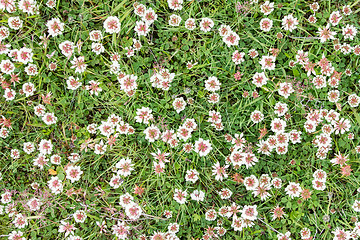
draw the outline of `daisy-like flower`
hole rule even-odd
[[[258,73],[260,72],[256,72],[253,77],[252,79],[253,79],[252,83],[258,87],[262,87],[262,86],[267,84],[268,79],[265,74],[264,72]]]
[[[353,107],[358,107],[360,103],[360,97],[355,94],[351,94],[350,96],[349,94],[348,100],[349,101],[347,101],[350,106]]]
[[[287,99],[291,94],[292,93],[295,91],[293,88],[291,83],[285,82],[281,82],[283,83],[280,83],[278,91],[279,95],[280,95],[286,98]]]
[[[196,28],[195,19],[193,18],[188,18],[185,22],[185,28],[189,30],[194,30]]]
[[[25,153],[30,154],[35,151],[35,147],[33,143],[31,142],[25,142],[23,145],[23,149]]]
[[[319,34],[320,42],[323,43],[330,39],[331,40],[335,39],[336,32],[334,32],[330,31],[330,24],[328,24],[323,28],[318,28],[318,32],[317,33]]]
[[[54,37],[62,34],[63,33],[65,24],[61,22],[59,18],[52,18],[51,20],[47,21],[46,25],[48,28],[48,32],[50,36]]]
[[[28,83],[24,83],[22,87],[23,92],[25,93],[26,97],[32,96],[34,93],[36,89],[33,83],[29,82]]]
[[[200,30],[204,32],[208,32],[214,27],[214,23],[212,19],[208,18],[202,18],[200,24],[199,23],[200,27]]]
[[[228,34],[223,37],[224,44],[225,43],[226,43],[228,47],[235,46],[239,45],[239,42],[240,38],[237,33],[236,33],[232,31],[231,30]]]
[[[91,45],[92,51],[97,55],[98,55],[104,52],[105,50],[104,46],[101,43],[97,42],[93,42]]]
[[[237,50],[233,52],[232,59],[235,64],[236,65],[237,65],[245,61],[245,57],[244,59],[245,54],[244,52],[240,52]]]
[[[334,235],[334,236],[333,240],[346,240],[350,239],[350,232],[343,230],[345,229],[336,228],[334,232],[333,230],[332,232]]]
[[[152,110],[149,108],[147,107],[143,107],[136,110],[136,114],[135,118],[136,122],[141,123],[148,124],[150,120],[153,120]]]
[[[104,21],[103,25],[105,29],[105,32],[112,34],[115,33],[119,33],[121,29],[120,26],[121,28],[120,20],[115,16],[110,16]]]
[[[297,28],[297,26],[299,23],[297,19],[298,18],[293,17],[291,13],[290,15],[288,15],[284,17],[283,16],[282,23],[282,28],[287,31],[290,31],[291,32]]]
[[[272,12],[273,12],[274,8],[274,3],[272,2],[270,3],[269,1],[265,1],[260,7],[260,10],[265,16],[268,15]]]
[[[336,121],[332,121],[332,125],[334,126],[334,132],[336,135],[339,134],[343,134],[348,131],[350,130],[351,124],[349,120],[347,119],[341,118],[340,120]]]
[[[343,14],[347,16],[351,14],[352,12],[351,7],[348,5],[344,5],[346,6],[343,6],[342,10]]]
[[[173,10],[181,10],[182,8],[183,0],[167,0],[169,8]]]
[[[175,100],[173,102],[173,106],[177,113],[179,113],[185,109],[186,105],[186,103],[184,99],[182,98],[184,97],[179,97],[181,98],[175,98]]]
[[[285,189],[286,194],[290,196],[293,200],[294,197],[299,197],[301,193],[302,189],[303,188],[301,188],[299,183],[291,182],[289,182],[289,184]]]
[[[217,216],[217,212],[213,209],[208,209],[210,210],[206,211],[205,215],[205,219],[208,221],[212,221],[216,220]]]
[[[46,154],[51,154],[53,147],[53,143],[52,145],[51,140],[48,140],[42,139],[39,144],[39,148],[37,149],[41,152],[39,153]]]
[[[134,29],[135,31],[138,35],[139,36],[146,36],[150,31],[150,26],[147,22],[141,21],[136,21],[136,25]]]
[[[73,42],[67,40],[59,44],[59,48],[61,49],[61,53],[68,58],[70,58],[74,51],[75,46]]]
[[[75,90],[79,88],[82,84],[82,82],[80,82],[79,78],[76,78],[72,76],[71,76],[67,79],[66,84],[67,82],[67,88],[70,90]]]
[[[329,21],[330,22],[332,26],[334,26],[338,25],[340,21],[342,18],[342,17],[339,11],[334,11],[330,14]]]
[[[265,32],[269,32],[271,29],[273,25],[273,21],[268,18],[263,18],[262,20],[261,18],[260,25],[260,29]]]
[[[8,240],[26,240],[25,236],[24,238],[23,236],[23,232],[19,231],[14,231],[16,230],[12,231],[13,232],[9,233],[8,238]]]
[[[228,35],[231,31],[231,30],[230,26],[226,25],[221,25],[219,29],[218,28],[219,34],[222,38],[223,37]]]
[[[7,58],[6,60],[2,60],[0,64],[0,69],[2,73],[6,74],[10,74],[14,72],[15,68],[14,64],[9,60]]]
[[[38,74],[38,69],[36,65],[34,64],[29,64],[25,67],[24,71],[25,69],[26,74],[30,76],[34,76]]]
[[[53,114],[55,113],[45,113],[43,117],[42,116],[42,120],[48,125],[51,125],[56,123],[57,121],[57,117]]]
[[[283,120],[279,118],[274,118],[276,119],[272,120],[271,125],[271,130],[276,133],[281,132],[283,132],[284,131],[286,126],[286,122]]]
[[[330,90],[328,93],[328,100],[331,102],[335,103],[339,101],[340,97],[340,92],[337,90]]]
[[[168,230],[169,232],[174,234],[178,232],[180,227],[180,225],[176,223],[170,223],[168,227]]]
[[[356,212],[360,212],[360,201],[359,200],[355,200],[352,206],[353,210]]]
[[[278,117],[283,116],[285,115],[288,110],[288,107],[286,103],[277,102],[275,105],[274,109],[275,115],[276,113]]]
[[[83,56],[79,56],[78,58],[74,57],[74,58],[71,62],[72,66],[69,68],[75,68],[75,73],[81,73],[85,72],[87,65],[86,63],[85,65],[85,57]]]
[[[186,203],[187,199],[186,201],[187,192],[186,190],[184,191],[177,189],[175,189],[174,192],[174,197],[173,195],[174,200],[180,204],[182,204]]]
[[[117,174],[125,177],[130,175],[134,168],[133,169],[134,164],[131,163],[131,159],[127,158],[123,158],[114,166],[119,169],[117,173]]]
[[[94,145],[94,153],[100,155],[104,154],[106,151],[107,145],[103,143],[103,141],[102,139],[99,143]]]
[[[274,220],[283,218],[284,214],[285,216],[284,210],[283,212],[284,207],[281,207],[277,206],[273,209],[272,209],[271,213],[273,213],[272,217],[272,221],[274,221]]]
[[[76,181],[80,180],[82,173],[83,175],[83,170],[82,172],[80,166],[69,166],[65,172],[66,174],[66,178],[69,179],[73,184]]]
[[[50,161],[52,164],[59,165],[61,164],[61,157],[59,155],[55,154],[56,155],[53,155],[50,157]]]
[[[194,190],[190,195],[191,199],[198,202],[200,201],[204,201],[205,197],[205,193],[203,191],[199,190]]]
[[[290,235],[292,234],[289,232],[284,233],[286,234],[281,233],[277,234],[277,236],[278,240],[291,240]]]
[[[212,144],[211,146],[210,140],[205,140],[201,138],[198,138],[200,139],[196,141],[194,145],[194,151],[200,155],[201,157],[206,155],[209,154],[212,149]]]
[[[142,20],[149,24],[150,26],[156,19],[157,21],[157,17],[158,17],[154,10],[152,8],[148,8],[145,12],[143,18],[142,16]]]
[[[175,14],[172,14],[169,18],[169,25],[172,26],[179,26],[181,21],[182,20],[180,16]]]
[[[84,212],[86,211],[81,210],[77,210],[73,215],[75,222],[80,223],[84,223],[87,217],[86,213]]]
[[[11,192],[6,190],[5,193],[1,194],[1,202],[4,204],[10,203],[12,200],[11,196],[12,194]]]
[[[50,188],[51,192],[55,194],[59,194],[63,191],[63,187],[62,182],[57,176],[53,176],[48,182],[48,187]]]
[[[279,189],[282,187],[282,180],[280,178],[276,177],[271,181],[271,184],[274,188]]]
[[[25,215],[19,213],[19,214],[16,215],[13,221],[13,223],[15,226],[17,228],[22,229],[20,228],[25,228],[28,224],[27,219]]]
[[[228,178],[228,174],[227,174],[226,170],[229,166],[230,165],[225,165],[222,167],[221,167],[219,162],[217,162],[211,167],[213,168],[212,171],[212,175],[215,175],[215,180],[219,181],[223,181],[221,180]]]
[[[251,119],[253,123],[257,123],[261,122],[264,118],[264,113],[263,115],[260,111],[256,110],[252,112],[250,116],[250,120]]]
[[[89,85],[84,86],[86,87],[84,88],[89,91],[91,95],[95,94],[97,97],[98,95],[102,90],[99,85],[100,85],[100,82],[92,80],[88,82]]]
[[[190,182],[195,183],[199,178],[199,173],[194,169],[189,169],[191,170],[187,170],[185,177],[185,180]]]
[[[251,206],[245,205],[241,212],[242,213],[241,216],[243,219],[247,219],[253,221],[255,221],[257,218],[258,213],[257,210],[257,206],[255,205]]]
[[[65,232],[65,237],[72,233],[77,229],[74,225],[69,223],[64,220],[61,220],[60,223],[61,223],[59,227],[58,232],[61,233]]]
[[[113,234],[119,239],[128,239],[128,234],[130,234],[129,229],[130,231],[130,227],[125,224],[127,223],[118,221],[118,223],[112,226]]]
[[[155,142],[155,140],[159,139],[161,134],[161,133],[158,127],[157,127],[153,125],[152,125],[148,127],[144,130],[144,134],[146,135],[145,138],[147,140],[150,142]]]
[[[4,26],[0,27],[0,41],[1,41],[9,37],[10,33],[8,28]]]
[[[275,69],[275,65],[276,57],[268,55],[266,56],[262,56],[261,60],[258,62],[260,63],[262,67],[260,68],[263,70],[273,70]]]
[[[313,188],[316,190],[320,190],[321,191],[325,190],[326,186],[324,181],[320,181],[315,179],[312,181]]]
[[[95,41],[96,42],[101,41],[103,37],[101,31],[97,30],[94,30],[90,32],[89,35],[91,41]]]
[[[227,188],[225,188],[221,189],[218,193],[219,194],[221,199],[228,199],[230,198],[232,194],[231,190]]]
[[[113,175],[113,176],[110,180],[109,185],[115,189],[119,188],[122,183],[123,183],[123,179],[121,179],[119,175]],[[121,205],[121,200],[120,202]],[[121,199],[121,197],[119,198]]]
[[[22,28],[23,24],[23,21],[19,18],[21,17],[9,17],[8,20],[8,24],[11,29],[18,30],[21,28]]]
[[[133,202],[130,203],[130,204],[125,207],[125,212],[128,217],[132,220],[138,220],[141,215],[143,211],[142,211],[141,207],[137,204]]]
[[[301,239],[309,239],[311,237],[311,233],[310,229],[306,228],[304,228],[300,230],[300,233]]]
[[[205,81],[205,89],[209,91],[214,92],[218,90],[220,90],[220,88],[221,84],[217,78],[218,77],[212,76],[208,78],[209,79]]]
[[[353,40],[357,33],[357,30],[355,26],[353,25],[351,25],[347,24],[346,26],[342,28],[342,34],[344,35],[344,39],[348,39]]]

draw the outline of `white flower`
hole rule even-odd
[[[141,207],[137,204],[133,202],[130,203],[130,204],[125,207],[125,212],[128,217],[132,220],[138,220],[142,213],[142,211]]]
[[[53,114],[55,113],[45,113],[43,117],[42,118],[43,121],[48,125],[55,124],[57,121],[57,117]]]
[[[263,18],[262,20],[261,18],[260,24],[260,28],[262,31],[269,32],[271,29],[273,25],[273,21],[268,18]]]
[[[159,139],[161,133],[158,127],[157,127],[153,125],[151,125],[151,126],[147,128],[144,130],[144,134],[146,134],[145,139],[149,141],[150,142],[155,142],[155,140]]]
[[[205,89],[209,91],[214,92],[218,90],[220,90],[220,88],[221,84],[217,78],[218,77],[212,76],[208,78],[209,79],[205,81]]]
[[[60,35],[61,35],[64,30],[64,28],[65,24],[61,22],[59,18],[53,18],[47,22],[46,25],[48,28],[48,33],[53,37]]]
[[[57,194],[61,193],[63,191],[63,187],[62,182],[57,176],[53,176],[48,182],[48,185],[52,193]]]
[[[182,98],[184,97],[179,97],[181,98],[175,98],[174,103],[173,101],[173,106],[177,113],[179,113],[184,110],[187,104],[186,103],[184,99]]]
[[[23,92],[25,93],[26,97],[32,96],[34,93],[36,89],[34,84],[30,82],[26,83],[24,83],[22,87]]]
[[[182,191],[178,189],[175,189],[175,192],[173,197],[175,201],[179,203],[179,204],[183,204],[186,203],[187,199],[186,201],[187,191]]]
[[[83,170],[82,172],[80,166],[69,166],[65,172],[66,172],[66,178],[70,180],[73,184],[76,181],[80,180],[82,173],[83,175]]]
[[[274,70],[275,68],[275,64],[276,58],[274,56],[270,56],[268,55],[266,56],[262,56],[261,60],[258,62],[262,65],[261,69],[264,70]]]
[[[77,210],[73,215],[75,222],[81,223],[85,222],[85,221],[87,217],[86,213],[84,212],[86,211],[81,210]]]
[[[200,24],[199,23],[200,27],[200,30],[204,32],[208,32],[214,27],[214,23],[212,19],[208,18],[202,18]]]
[[[299,183],[291,182],[289,182],[289,184],[285,189],[286,194],[288,194],[291,198],[298,197],[300,196],[302,189],[303,188],[301,188]]]
[[[287,32],[287,30],[291,32],[297,28],[297,26],[299,23],[297,19],[298,18],[293,17],[291,13],[290,15],[285,16],[282,20],[282,26]]]
[[[360,212],[360,201],[359,200],[355,200],[352,206],[353,210],[356,212]]]
[[[172,14],[169,19],[169,25],[172,26],[179,26],[181,21],[182,20],[180,16],[175,14]]]
[[[203,191],[199,190],[194,190],[193,193],[190,194],[191,199],[198,202],[200,201],[204,201],[205,195],[205,193]]]
[[[121,25],[119,19],[117,17],[113,16],[109,16],[104,22],[103,27],[104,25],[105,31],[106,32],[111,34],[115,33],[119,33],[121,29],[120,28]]]
[[[19,18],[21,17],[9,17],[8,20],[8,24],[11,29],[18,30],[21,28],[22,28],[23,24],[23,21]]]
[[[117,171],[118,175],[125,176],[123,177],[129,176],[134,169],[133,166],[135,165],[131,163],[131,159],[129,158],[123,158],[114,166],[120,170]]]
[[[79,80],[79,78],[75,78],[72,76],[71,76],[67,79],[66,84],[67,82],[67,88],[70,90],[75,90],[79,88],[82,84]]]
[[[211,149],[212,151],[212,147],[210,141],[211,140],[205,140],[201,138],[198,138],[200,139],[196,141],[194,145],[194,151],[200,155],[201,156],[205,156],[210,153]]]
[[[258,207],[256,205],[250,206],[245,205],[241,212],[242,213],[241,216],[242,218],[247,219],[253,221],[255,221],[257,218],[258,213],[256,208]]]

